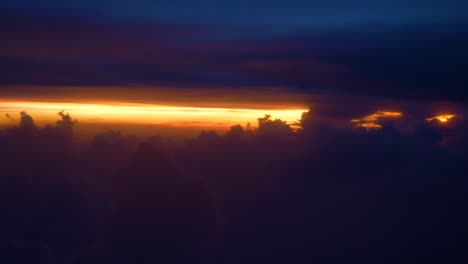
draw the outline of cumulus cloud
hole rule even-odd
[[[395,113],[377,112],[361,119],[369,122],[380,121],[382,129],[370,132],[337,125],[315,119],[317,111],[309,110],[300,121],[301,129],[294,130],[286,123],[267,115],[259,118],[257,129],[235,125],[226,133],[205,131],[195,138],[179,141],[157,136],[142,140],[117,131],[97,134],[91,142],[74,141],[74,133],[63,134],[59,131],[75,129],[72,117],[63,111],[58,113],[61,120],[44,128],[34,126],[33,118],[23,111],[19,127],[8,128],[7,133],[0,134],[0,157],[5,165],[1,167],[2,208],[6,213],[1,225],[14,237],[20,237],[26,246],[40,240],[52,257],[84,261],[156,261],[182,263],[201,263],[199,259],[216,259],[224,264],[232,260],[244,263],[256,263],[260,260],[274,263],[274,259],[293,259],[298,255],[319,263],[328,258],[353,258],[356,252],[364,252],[368,260],[376,260],[398,251],[397,261],[414,255],[457,260],[463,257],[464,238],[452,234],[466,231],[465,203],[467,137],[466,121],[455,119],[446,124],[422,121],[411,133],[401,131],[391,122],[384,122],[385,117],[401,117]],[[308,255],[310,248],[302,248],[305,239],[316,247],[316,254]],[[34,253],[35,247],[25,247],[26,253]],[[56,228],[52,235],[49,230],[52,223]],[[29,218],[39,212],[41,217]],[[23,133],[33,128],[35,133]],[[410,239],[413,245],[405,244]],[[350,241],[343,244],[335,241]]]

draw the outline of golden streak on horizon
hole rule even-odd
[[[445,123],[449,121],[451,119],[455,117],[455,115],[451,114],[446,114],[442,115],[439,115],[434,117],[428,118],[426,118],[426,121],[431,122],[429,121],[437,120],[443,123]]]
[[[377,112],[359,119],[352,119],[351,121],[352,123],[356,123],[356,127],[360,127],[364,128],[368,130],[377,130],[382,128],[382,126],[377,122],[383,119],[394,118],[398,118],[402,117],[403,113],[394,111],[377,111]]]
[[[77,118],[80,123],[111,123],[136,124],[160,124],[169,125],[192,124],[203,126],[215,126],[228,127],[239,124],[243,125],[249,123],[256,125],[258,119],[268,114],[274,119],[278,118],[292,125],[298,121],[301,117],[302,113],[307,111],[307,109],[294,108],[288,109],[256,109],[234,108],[215,108],[160,105],[140,103],[112,102],[87,103],[65,102],[16,101],[0,101],[0,111],[7,113],[26,111],[39,122],[50,122],[56,120],[58,112],[64,110],[70,114],[73,118]]]

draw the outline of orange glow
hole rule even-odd
[[[356,126],[360,127],[370,130],[377,130],[382,128],[382,126],[376,123],[368,122],[370,123],[365,123],[359,124]]]
[[[132,124],[152,124],[182,126],[191,126],[210,127],[215,126],[228,128],[233,125],[250,123],[253,125],[257,125],[257,119],[267,114],[292,124],[301,118],[301,114],[308,110],[303,108],[271,109],[222,108],[157,105],[156,104],[115,102],[81,103],[73,102],[52,102],[30,101],[0,101],[0,112],[7,113],[11,116],[24,110],[33,116],[38,123],[53,122],[57,119],[57,113],[62,110],[68,112],[72,117],[77,118],[80,123],[109,123]],[[4,115],[0,119],[0,123],[12,122],[13,121]]]
[[[387,111],[378,111],[370,115],[357,119],[352,119],[351,122],[356,124],[356,127],[361,127],[366,129],[371,130],[381,129],[382,127],[378,122],[383,119],[394,118],[398,118],[402,117],[403,114],[401,112]]]
[[[428,118],[425,120],[431,122],[429,121],[437,120],[443,123],[445,123],[449,121],[451,119],[455,117],[455,115],[451,114],[445,114],[443,115],[439,115],[434,117]]]

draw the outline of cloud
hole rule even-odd
[[[444,99],[465,102],[467,98],[464,88],[468,80],[463,71],[466,67],[466,51],[468,23],[442,20],[434,24],[383,25],[367,24],[358,28],[345,28],[329,30],[317,28],[270,36],[262,35],[262,30],[216,25],[178,23],[156,20],[120,20],[94,14],[56,15],[50,16],[40,12],[27,12],[15,9],[9,14],[2,14],[0,26],[6,37],[0,44],[0,63],[2,86],[18,84],[89,86],[94,85],[164,85],[174,87],[204,87],[285,86],[311,93],[325,93],[339,95],[351,95],[424,100]]]
[[[59,113],[62,123],[38,129],[37,133],[25,133],[15,127],[0,135],[1,183],[2,205],[5,215],[0,222],[11,237],[21,237],[21,254],[9,254],[15,260],[28,256],[59,257],[63,260],[103,261],[108,262],[142,259],[150,261],[193,263],[200,259],[235,260],[244,263],[256,263],[260,260],[304,258],[313,263],[322,260],[320,252],[326,252],[326,260],[335,257],[351,258],[357,250],[378,259],[398,251],[397,260],[409,258],[417,251],[419,257],[463,258],[465,238],[451,236],[466,231],[465,205],[467,135],[467,121],[453,119],[455,126],[442,126],[422,120],[421,127],[411,134],[402,133],[390,126],[378,131],[368,132],[315,122],[316,110],[303,115],[304,130],[294,132],[283,121],[266,116],[258,119],[258,130],[235,125],[228,133],[203,132],[196,138],[180,141],[154,136],[147,140],[127,136],[119,132],[110,132],[96,135],[91,143],[70,139],[68,149],[54,131],[73,121],[63,112]],[[397,117],[395,113],[377,112],[362,119],[372,122],[386,116]],[[0,254],[11,253],[11,246],[0,241]],[[301,247],[305,239],[318,248],[315,254],[310,254],[310,247]],[[413,249],[407,253],[407,240],[412,240]],[[39,209],[40,213],[33,220],[29,217]],[[52,222],[56,231],[49,233]],[[24,119],[33,118],[24,113]],[[359,246],[350,250],[350,244]]]

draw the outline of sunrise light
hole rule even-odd
[[[443,114],[445,115],[440,115],[429,118],[426,118],[426,121],[431,122],[429,121],[437,120],[443,123],[445,123],[449,121],[450,120],[456,116],[452,114]]]
[[[188,106],[157,105],[153,104],[137,103],[113,102],[82,103],[72,102],[50,102],[28,101],[0,101],[0,111],[9,114],[3,116],[0,122],[12,122],[11,118],[8,118],[21,111],[26,111],[30,114],[39,122],[52,122],[56,120],[58,112],[64,110],[79,121],[81,123],[97,123],[144,124],[158,124],[184,126],[182,125],[192,126],[196,125],[203,126],[214,126],[229,127],[233,125],[250,123],[256,125],[257,119],[268,114],[273,118],[277,118],[292,124],[296,122],[301,118],[301,114],[308,110],[304,108],[270,109],[229,108],[194,107]]]
[[[381,129],[383,127],[378,122],[384,119],[391,119],[398,118],[402,117],[403,114],[401,112],[391,111],[378,111],[370,115],[360,118],[351,120],[352,123],[355,123],[356,127],[361,127],[366,129],[371,130]]]

